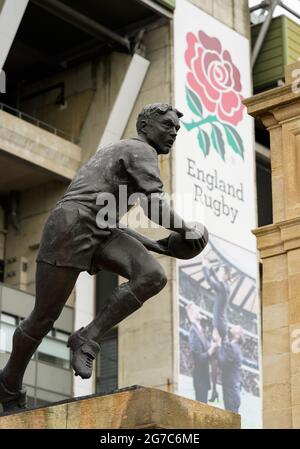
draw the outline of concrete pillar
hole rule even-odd
[[[132,58],[116,99],[104,131],[99,144],[98,150],[108,144],[116,142],[122,138],[125,129],[140,91],[150,63],[149,61],[138,54],[136,52]]]
[[[75,317],[74,328],[77,330],[87,325],[93,320],[95,315],[94,311],[95,287],[95,278],[86,272],[81,272],[76,283],[76,296]],[[94,373],[90,379],[83,380],[78,376],[74,376],[73,389],[74,397],[83,396],[94,393],[95,389],[95,368]]]
[[[300,63],[291,70],[290,65],[286,69],[286,84],[282,87],[270,90],[254,96],[245,101],[249,114],[261,120],[270,132],[273,205],[273,224],[259,228],[253,231],[257,238],[257,244],[263,266],[262,293],[263,337],[263,424],[265,428],[300,428],[300,345],[296,343],[300,335],[300,156],[300,90],[295,78],[300,68]]]

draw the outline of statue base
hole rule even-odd
[[[76,398],[48,406],[0,416],[0,429],[117,429],[218,429],[222,428],[231,429],[240,429],[240,415],[213,407],[208,405],[157,389],[136,386],[116,391],[107,395],[94,395]]]

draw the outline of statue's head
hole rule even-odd
[[[158,154],[168,154],[176,138],[180,125],[179,118],[183,116],[183,114],[168,104],[160,103],[155,103],[153,104],[149,104],[144,107],[138,116],[136,126],[138,134],[153,147],[154,147]]]

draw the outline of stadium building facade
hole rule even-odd
[[[2,74],[0,89],[0,367],[4,365],[11,349],[11,337],[20,320],[27,316],[33,307],[35,287],[35,259],[46,219],[81,165],[106,143],[135,135],[135,120],[142,107],[147,103],[164,102],[180,106],[175,86],[176,70],[176,30],[174,26],[175,0],[133,0],[104,2],[93,0],[1,0],[0,5],[0,67]],[[158,259],[167,274],[168,283],[164,290],[110,332],[103,341],[93,377],[86,381],[73,377],[66,341],[73,331],[87,324],[104,307],[111,292],[122,279],[104,270],[93,277],[86,273],[82,273],[60,317],[30,362],[25,378],[31,405],[42,405],[76,396],[107,392],[136,384],[158,388],[171,392],[190,395],[191,373],[188,358],[188,331],[185,305],[195,299],[206,317],[209,334],[212,326],[213,296],[210,287],[199,274],[202,268],[187,265],[177,266],[176,260],[158,255]],[[230,324],[239,324],[244,330],[242,381],[243,391],[257,398],[261,396],[260,375],[260,308],[255,280],[259,264],[255,262],[257,270],[235,264],[231,259],[232,248],[219,241],[217,234],[209,247],[210,259],[222,264],[230,264],[232,277],[229,317]],[[253,140],[253,161],[256,155],[257,208],[252,218],[255,227],[272,223],[272,197],[268,131],[257,121],[248,140]],[[189,0],[189,5],[218,22],[251,46],[250,14],[247,0]],[[222,193],[224,180],[216,171],[189,163],[190,178],[198,177],[199,186],[205,184],[211,197],[215,191],[243,203],[243,185],[227,183]],[[261,62],[269,50],[268,35],[255,65],[253,92],[260,92],[276,85],[282,80],[284,72],[270,69],[269,77],[262,76]],[[186,151],[178,146],[171,154],[160,158],[160,169],[166,192],[172,196],[178,183],[178,151]],[[160,228],[143,230],[151,238],[159,238],[169,234]],[[225,203],[214,203],[220,214],[226,215]],[[279,18],[273,20],[269,33],[277,33]],[[293,55],[277,63],[282,67],[296,59]],[[292,23],[284,22],[294,32],[300,32]],[[253,40],[261,24],[252,29]],[[240,257],[238,246],[234,256]],[[251,186],[255,191],[254,177]],[[261,413],[254,408],[251,413]],[[181,389],[182,378],[186,382]]]

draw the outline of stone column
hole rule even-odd
[[[250,115],[261,120],[270,133],[273,207],[273,224],[259,228],[253,231],[257,239],[257,245],[263,266],[262,289],[262,312],[263,322],[262,327],[263,361],[263,428],[300,428],[300,233],[300,79],[297,86],[296,77],[300,75],[300,63],[286,67],[286,84],[282,87],[276,88],[251,97],[244,102]]]

